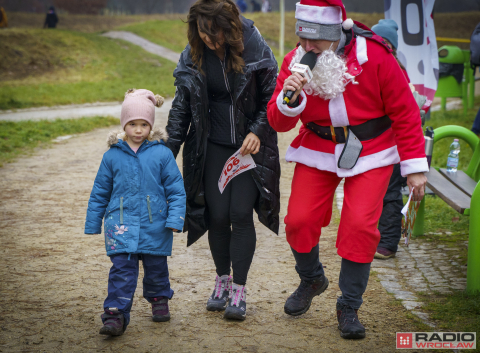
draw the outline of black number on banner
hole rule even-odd
[[[424,18],[423,11],[423,5],[422,0],[401,0],[401,12],[402,30],[403,38],[406,45],[413,46],[418,46],[423,45],[424,35],[424,27],[423,22]],[[407,25],[407,6],[412,4],[416,5],[418,10],[419,28],[419,33],[409,33]]]

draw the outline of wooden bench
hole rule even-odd
[[[453,172],[447,172],[445,168],[437,170],[433,168],[426,174],[427,178],[427,186],[439,197],[459,213],[470,216],[469,229],[468,257],[467,264],[467,292],[473,293],[480,290],[480,185],[479,181],[480,177],[480,139],[472,132],[465,128],[457,126],[444,126],[434,130],[434,143],[444,138],[459,138],[467,142],[474,152],[466,173],[462,171]],[[417,218],[414,226],[413,235],[424,235],[424,217],[425,197],[421,203],[417,214]]]

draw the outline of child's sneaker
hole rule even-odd
[[[122,335],[125,331],[124,326],[124,318],[123,313],[119,312],[117,308],[107,308],[101,316],[104,326],[100,329],[99,333],[103,335],[118,336]]]
[[[168,298],[161,296],[157,298],[151,298],[152,302],[151,301],[152,307],[152,318],[154,322],[163,322],[168,321],[170,320],[170,316],[168,304]]]
[[[238,285],[233,283],[231,295],[228,302],[228,305],[225,311],[224,318],[231,319],[241,320],[245,320],[246,316],[246,290],[245,286]]]
[[[221,311],[225,310],[230,293],[232,285],[232,277],[228,275],[224,275],[220,277],[216,275],[215,288],[212,294],[209,298],[207,302],[207,310],[212,311]]]

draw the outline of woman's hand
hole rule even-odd
[[[174,232],[178,232],[178,230],[173,228],[169,228]]]
[[[240,150],[240,153],[244,156],[248,154],[255,154],[259,152],[260,146],[261,145],[260,140],[254,133],[250,132],[246,137],[244,141]]]
[[[410,193],[413,187],[414,188],[414,192],[412,196],[412,200],[415,201],[420,201],[422,200],[424,196],[424,192],[427,180],[427,178],[424,174],[423,172],[419,173],[414,173],[407,175],[407,184],[409,188]]]
[[[290,101],[290,103],[294,103],[297,99],[303,87],[307,82],[307,79],[301,75],[299,73],[295,72],[284,81],[284,84],[283,91],[285,95],[288,91],[295,91],[295,93]]]

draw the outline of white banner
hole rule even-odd
[[[233,178],[242,173],[248,170],[255,168],[256,164],[250,154],[243,156],[240,153],[240,148],[227,160],[222,171],[218,183],[218,185],[221,195],[227,185]]]
[[[406,68],[408,75],[417,92],[427,97],[423,110],[431,106],[438,85],[439,69],[439,65],[436,38],[433,17],[433,9],[435,0],[384,0],[385,10],[385,18],[394,20],[397,24],[399,28],[398,33],[398,45],[397,52],[398,58]]]

